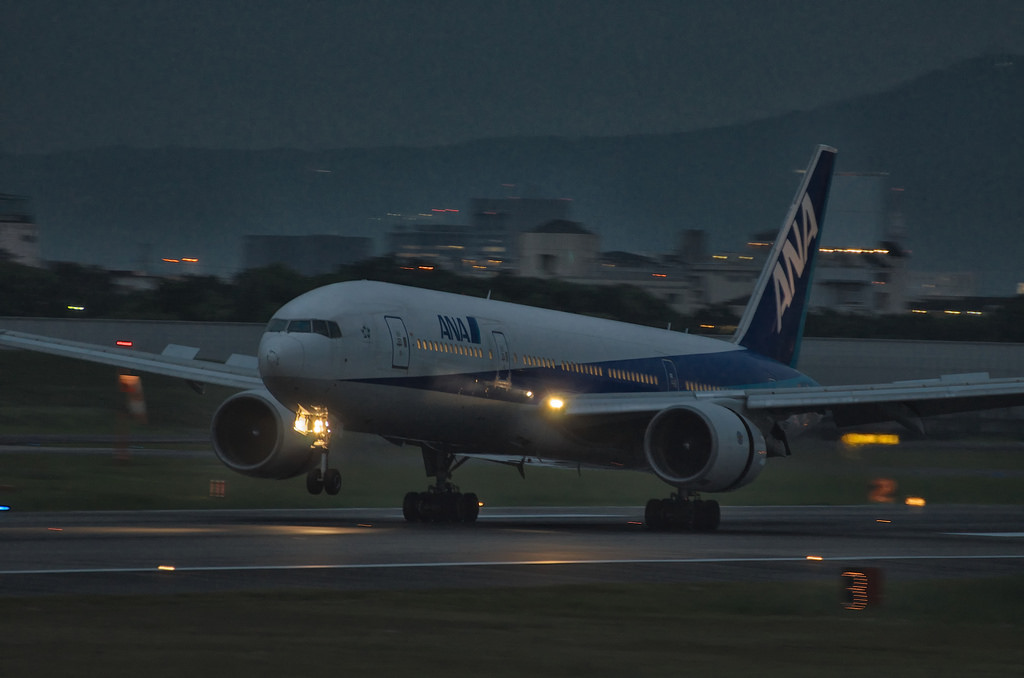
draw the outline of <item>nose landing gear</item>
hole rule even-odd
[[[294,430],[305,435],[313,435],[313,441],[310,446],[312,450],[320,452],[320,464],[308,472],[306,480],[307,490],[313,495],[325,492],[329,495],[335,495],[340,492],[342,481],[340,472],[336,469],[328,467],[328,457],[331,433],[327,409],[314,406],[311,411],[299,405],[294,425]]]

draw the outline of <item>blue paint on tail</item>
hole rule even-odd
[[[808,303],[814,266],[816,262],[837,149],[819,145],[813,156],[746,309],[737,329],[734,341],[752,351],[792,367],[797,363]]]

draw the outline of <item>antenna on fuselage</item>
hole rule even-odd
[[[486,299],[489,300],[491,299],[491,290],[489,289],[487,294]]]

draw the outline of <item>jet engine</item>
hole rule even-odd
[[[215,453],[223,463],[236,472],[253,477],[281,479],[293,477],[306,472],[319,462],[320,452],[311,448],[310,439],[293,430],[295,414],[284,407],[265,391],[253,390],[234,395],[221,404],[212,419],[212,435]]]
[[[748,484],[754,480],[763,468],[766,458],[766,445],[762,434],[747,418],[722,405],[711,403],[695,403],[670,407],[656,414],[648,425],[644,437],[644,451],[646,459],[654,473],[666,482],[682,490],[707,491],[711,492],[732,490]]]

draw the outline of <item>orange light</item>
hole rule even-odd
[[[842,436],[841,440],[844,444],[853,446],[864,445],[897,445],[901,442],[898,434],[868,433],[847,433]]]
[[[909,496],[905,500],[905,505],[910,506],[922,507],[926,505],[926,501],[923,497]]]
[[[869,501],[880,503],[890,503],[894,502],[894,495],[898,487],[897,481],[893,479],[880,477],[876,478],[871,481],[871,489],[868,496]]]
[[[120,347],[133,347],[133,341],[127,340],[118,340],[114,343]]]
[[[806,560],[811,561],[823,561],[823,557],[822,556],[814,555],[808,555],[807,557],[806,555]]]

